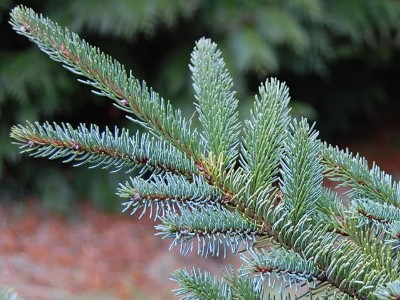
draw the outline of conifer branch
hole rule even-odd
[[[166,175],[152,176],[148,181],[141,178],[130,178],[130,182],[123,183],[118,190],[118,195],[123,198],[128,198],[129,200],[122,204],[125,206],[124,211],[131,210],[131,215],[141,210],[140,218],[148,209],[151,218],[152,217],[154,208],[154,214],[155,218],[164,216],[166,212],[175,212],[184,208],[197,209],[209,207],[219,207],[223,201],[224,197],[218,189],[207,184],[202,177],[194,175],[190,183],[185,176],[175,176],[171,174],[164,174]]]
[[[319,270],[317,266],[310,260],[306,260],[296,253],[291,250],[286,250],[282,248],[266,250],[264,249],[259,250],[255,249],[249,251],[250,257],[243,255],[241,257],[247,265],[242,268],[243,274],[256,275],[259,277],[262,282],[268,279],[268,284],[272,289],[274,286],[276,277],[281,277],[291,285],[293,284],[297,289],[305,283],[308,284],[311,282],[315,285],[317,280],[321,281],[325,281],[326,279],[322,270]]]
[[[105,96],[113,100],[115,106],[128,113],[135,115],[138,120],[128,117],[132,121],[140,124],[158,136],[169,142],[185,154],[190,159],[194,160],[199,170],[208,180],[212,184],[224,189],[218,179],[211,176],[210,171],[205,168],[208,159],[205,153],[206,145],[196,129],[191,130],[190,123],[184,119],[180,110],[174,110],[171,104],[147,86],[145,82],[140,83],[131,73],[126,71],[123,65],[104,53],[99,49],[90,45],[76,34],[70,32],[47,18],[37,14],[31,9],[19,6],[12,10],[10,22],[15,30],[37,44],[39,48],[54,60],[61,63],[70,71],[88,80],[78,80],[95,88],[94,93],[101,96]],[[228,115],[231,122],[236,122],[237,112]],[[229,146],[235,147],[237,138],[234,138]],[[234,150],[230,148],[230,154],[234,159]],[[233,128],[239,128],[237,124],[232,124]],[[222,137],[213,135],[213,138],[219,139]],[[226,78],[229,86],[229,78]]]
[[[289,123],[289,109],[288,105],[290,98],[288,93],[288,89],[284,84],[273,78],[267,81],[259,87],[259,93],[255,98],[254,108],[251,111],[249,120],[245,120],[244,135],[240,161],[242,166],[248,177],[250,194],[254,194],[258,190],[262,190],[271,186],[277,181],[277,177],[279,173],[279,164],[287,131],[286,130]]]
[[[280,186],[283,196],[283,200],[289,212],[292,216],[294,222],[297,222],[304,214],[312,212],[315,208],[315,204],[321,196],[322,192],[322,167],[320,163],[321,158],[319,141],[317,139],[318,133],[308,126],[307,122],[304,119],[298,123],[296,120],[290,125],[291,133],[286,140],[284,152],[281,162],[281,172],[282,176],[280,180]]]
[[[358,154],[354,155],[348,150],[340,150],[336,147],[329,146],[325,144],[322,148],[323,160],[326,172],[325,176],[334,181],[339,181],[341,186],[350,187],[351,189],[349,193],[348,193],[351,198],[365,198],[377,201],[383,203],[391,204],[397,207],[400,205],[400,184],[393,181],[392,176],[387,174],[383,171],[375,164],[373,164],[370,170],[367,160]]]
[[[207,154],[212,153],[216,156],[223,155],[223,165],[226,167],[231,165],[235,162],[237,155],[237,146],[239,142],[238,137],[240,129],[240,125],[238,121],[238,113],[237,109],[238,101],[234,96],[233,85],[233,81],[229,73],[221,56],[221,52],[217,49],[217,45],[208,39],[202,38],[197,42],[193,52],[192,51],[190,70],[192,71],[193,87],[195,92],[196,106],[200,122],[204,129],[202,135],[207,150]]]
[[[312,260],[315,265],[321,270],[326,277],[326,283],[350,297],[359,297],[362,299],[372,292],[377,283],[382,282],[386,276],[384,272],[378,273],[374,268],[369,256],[362,252],[360,248],[355,246],[353,242],[347,239],[340,239],[337,234],[328,231],[328,227],[323,224],[313,224],[305,214],[294,226],[290,217],[286,215],[283,210],[281,217],[277,221],[270,233],[273,237],[280,245],[290,249],[299,254],[307,260]]]
[[[293,224],[291,217],[285,210],[278,207],[275,211],[275,221],[270,229],[269,234],[281,247],[291,249],[295,252],[300,254],[304,258],[309,259],[313,258],[314,261],[321,270],[325,270],[330,263],[332,249],[334,249],[339,237],[334,233],[329,231],[327,225],[322,223],[314,224],[310,219],[308,215],[303,216],[297,223]],[[284,206],[284,203],[279,206]]]
[[[232,299],[229,288],[225,282],[212,275],[208,272],[203,272],[198,269],[193,268],[191,272],[190,272],[185,269],[180,269],[176,271],[171,274],[171,280],[177,282],[181,287],[172,291],[178,296],[187,295],[179,299],[184,300],[192,300],[196,299],[213,300],[220,300]]]
[[[191,131],[189,122],[184,119],[180,110],[173,110],[171,105],[150,88],[148,88],[145,82],[141,83],[117,61],[105,54],[99,49],[90,45],[76,34],[70,32],[47,18],[37,14],[33,10],[21,6],[12,9],[10,22],[16,32],[27,37],[31,41],[37,44],[39,48],[54,60],[61,63],[70,71],[89,79],[80,81],[95,88],[94,93],[112,99],[117,107],[129,113],[133,114],[139,119],[139,123],[156,134],[163,137],[183,152],[190,158],[198,159],[202,156],[203,150],[197,130]]]
[[[299,299],[303,299],[301,298],[306,297],[310,299],[323,300],[321,299],[338,300],[351,300],[360,299],[354,296],[351,296],[343,292],[342,292],[336,288],[331,286],[329,283],[322,283],[322,284],[315,288],[311,289],[308,291],[303,295],[299,296],[298,300]]]
[[[220,256],[221,251],[224,258],[226,255],[227,246],[231,249],[232,253],[236,253],[239,249],[239,247],[242,243],[247,249],[252,246],[256,238],[264,235],[257,224],[242,216],[238,213],[229,211],[221,207],[221,209],[211,208],[202,209],[202,211],[182,209],[180,215],[169,213],[161,219],[164,224],[155,227],[164,238],[172,238],[174,239],[170,247],[172,249],[179,245],[181,254],[185,255],[193,249],[197,239],[197,253],[202,256]]]
[[[331,230],[342,235],[348,235],[344,230],[343,223],[347,216],[345,212],[346,209],[341,200],[338,194],[333,191],[329,189],[324,187],[322,191],[321,197],[319,197],[316,203],[316,218],[320,220],[329,226],[329,230]]]
[[[356,199],[351,202],[353,207],[360,215],[372,221],[382,223],[389,223],[397,221],[400,222],[400,209],[394,205],[383,203],[383,204],[366,199]]]
[[[367,299],[377,286],[391,278],[394,274],[394,269],[390,270],[393,261],[390,258],[389,262],[377,261],[378,252],[374,254],[365,249],[361,246],[357,245],[351,240],[343,240],[333,249],[329,256],[330,262],[325,272],[326,272],[327,281],[338,288],[342,292],[352,297],[356,297],[360,299]]]
[[[372,264],[373,269],[381,278],[384,277],[386,281],[390,281],[395,280],[398,276],[398,272],[397,270],[399,262],[398,258],[393,255],[392,248],[385,244],[382,239],[382,235],[377,232],[367,225],[361,225],[355,217],[351,218],[348,218],[344,224],[346,231],[349,233],[349,237],[354,244],[361,250],[364,255],[368,256],[368,262]],[[372,271],[367,276],[373,277],[374,275]]]
[[[129,172],[141,167],[140,174],[147,171],[170,172],[187,176],[192,176],[196,171],[193,161],[186,158],[184,154],[166,142],[158,141],[148,135],[137,132],[135,136],[130,136],[129,130],[115,128],[114,134],[107,128],[102,133],[97,126],[93,125],[88,128],[82,123],[76,130],[69,124],[62,123],[59,125],[55,123],[51,124],[47,122],[43,124],[36,123],[32,124],[28,122],[26,126],[21,125],[12,127],[10,135],[20,147],[21,153],[28,153],[34,157],[47,157],[51,159],[64,159],[63,162],[74,162],[74,166],[81,166],[87,164],[92,168],[99,167],[116,171],[123,169]]]
[[[231,299],[259,300],[265,298],[263,297],[264,291],[263,286],[256,280],[249,276],[242,276],[245,274],[235,274],[232,267],[230,271],[223,279],[227,282],[231,292]]]
[[[176,295],[187,295],[180,299],[210,299],[215,300],[219,299],[228,300],[242,299],[251,300],[259,300],[263,299],[263,288],[250,278],[234,274],[232,268],[228,268],[228,274],[224,275],[222,279],[213,276],[208,272],[203,272],[194,268],[190,272],[185,269],[178,270],[173,273],[171,279],[179,284],[181,288],[174,290]],[[206,287],[210,287],[209,291]]]
[[[137,134],[130,136],[128,130],[100,131],[96,126],[72,128],[69,124],[32,124],[13,126],[11,134],[22,151],[36,157],[58,158],[81,165],[131,171],[139,167],[141,174],[150,171],[148,179],[132,178],[118,188],[119,195],[127,200],[124,204],[126,210],[143,215],[148,211],[163,222],[156,227],[163,238],[172,238],[170,249],[179,246],[181,254],[185,254],[197,247],[198,255],[226,255],[228,247],[234,254],[242,247],[252,255],[243,259],[249,264],[237,275],[232,271],[221,280],[201,271],[178,271],[171,277],[182,286],[175,292],[187,299],[260,299],[264,296],[262,281],[273,276],[281,276],[290,284],[317,283],[317,288],[311,287],[308,295],[332,299],[388,299],[399,296],[400,216],[399,207],[400,185],[375,165],[370,169],[365,158],[322,144],[317,137],[317,132],[304,121],[290,120],[288,106],[289,96],[286,86],[273,78],[261,86],[249,119],[245,121],[243,142],[238,139],[240,127],[232,81],[216,45],[209,40],[202,39],[196,44],[191,61],[197,110],[203,131],[199,134],[184,117],[166,101],[145,84],[140,82],[119,63],[66,29],[20,5],[12,11],[11,20],[14,29],[35,43],[53,59],[61,63],[70,71],[86,78],[80,81],[93,87],[96,94],[111,98],[116,106],[137,118],[128,117],[150,130],[150,134]],[[335,193],[322,187],[323,175],[350,188],[350,204],[343,204]],[[238,146],[241,152],[239,158],[240,166],[236,165]],[[261,247],[268,242],[267,249],[254,250],[254,246]]]

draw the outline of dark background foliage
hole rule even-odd
[[[111,106],[109,102],[90,93],[88,88],[76,82],[76,78],[50,60],[30,43],[13,32],[7,22],[10,9],[18,4],[24,4],[78,33],[87,40],[123,63],[138,77],[144,79],[158,91],[191,116],[193,99],[188,65],[194,42],[202,36],[210,37],[218,43],[235,81],[243,117],[246,113],[260,82],[269,76],[275,76],[288,83],[293,101],[293,113],[316,120],[323,139],[335,141],[343,137],[373,130],[395,111],[400,111],[398,105],[400,65],[400,2],[393,0],[290,0],[250,1],[240,0],[206,1],[124,0],[99,2],[94,0],[82,1],[23,1],[19,2],[3,0],[0,4],[0,29],[2,42],[0,48],[0,199],[24,199],[31,196],[40,197],[45,205],[61,212],[70,212],[76,199],[92,199],[101,209],[112,210],[120,206],[114,194],[115,187],[124,175],[109,175],[107,171],[75,169],[44,160],[35,160],[19,155],[15,146],[11,145],[9,130],[13,124],[37,120],[64,121],[73,124],[94,122],[102,126],[129,125],[123,114]]]

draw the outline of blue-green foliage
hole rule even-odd
[[[269,188],[278,180],[279,170],[279,163],[282,156],[283,148],[283,142],[287,134],[286,130],[289,123],[289,98],[288,89],[285,84],[273,79],[260,86],[259,91],[255,98],[254,107],[250,113],[250,119],[245,120],[243,143],[240,162],[246,174],[249,178],[247,198],[255,197],[259,191]],[[262,135],[263,139],[258,138]]]
[[[170,248],[171,249],[178,246],[182,254],[186,254],[196,248],[199,255],[204,256],[212,255],[215,256],[226,256],[227,248],[230,248],[232,253],[236,253],[239,249],[239,245],[243,244],[246,248],[250,248],[258,235],[262,236],[256,223],[246,218],[235,212],[231,212],[224,208],[217,209],[216,205],[212,208],[206,207],[191,210],[185,209],[181,209],[180,215],[172,212],[161,218],[163,225],[157,225],[156,227],[165,238],[174,238]]]
[[[184,300],[207,299],[207,300],[230,299],[230,295],[227,284],[221,281],[216,277],[212,275],[208,272],[202,272],[201,270],[193,268],[192,272],[182,269],[183,270],[178,270],[171,274],[171,279],[179,284],[181,287],[173,291],[178,296],[183,295],[185,296],[180,299]]]
[[[318,162],[321,158],[320,147],[317,137],[318,133],[311,129],[304,118],[299,122],[295,119],[289,127],[290,133],[287,137],[284,142],[283,156],[281,160],[281,177],[280,186],[283,196],[283,201],[287,207],[287,209],[292,215],[293,221],[297,223],[304,214],[308,214],[314,210],[315,204],[321,196],[322,190],[322,165]]]
[[[306,260],[297,253],[291,250],[287,250],[282,248],[273,248],[268,250],[262,249],[249,251],[250,257],[246,256],[242,256],[242,259],[247,263],[242,270],[244,274],[256,274],[262,282],[267,278],[270,286],[274,287],[276,279],[280,279],[281,283],[286,282],[285,285],[289,285],[291,287],[292,283],[297,289],[303,284],[308,283],[306,284],[312,283],[311,286],[315,285],[318,277],[324,273],[310,260]]]
[[[147,180],[138,177],[130,178],[130,181],[120,185],[118,192],[118,196],[129,199],[122,204],[125,206],[124,211],[129,210],[133,214],[142,209],[142,215],[146,212],[146,208],[150,210],[150,218],[153,214],[153,208],[155,207],[154,217],[164,216],[166,212],[180,210],[183,208],[195,208],[218,207],[224,197],[218,188],[208,185],[204,178],[199,176],[194,176],[189,180],[183,176],[178,176],[168,173],[164,175],[152,176],[151,180]]]
[[[289,116],[287,87],[274,78],[261,85],[249,118],[245,122],[243,139],[239,138],[240,123],[237,118],[237,101],[234,97],[232,80],[216,44],[204,37],[198,41],[193,53],[191,67],[198,118],[202,129],[198,129],[167,101],[128,71],[117,61],[50,20],[21,5],[11,12],[12,28],[37,44],[42,51],[74,73],[85,78],[78,80],[95,88],[94,93],[108,98],[134,122],[151,132],[130,136],[126,129],[100,132],[94,125],[75,128],[68,124],[40,123],[13,126],[10,134],[22,151],[36,157],[59,158],[75,164],[131,171],[137,167],[142,171],[119,186],[118,193],[124,200],[124,210],[142,216],[148,212],[162,223],[155,226],[162,237],[172,239],[170,250],[177,247],[183,255],[193,250],[202,256],[226,256],[229,249],[234,255],[240,251],[251,253],[241,257],[245,265],[236,272],[230,267],[220,280],[206,272],[181,270],[174,272],[171,278],[181,286],[174,292],[185,299],[268,299],[272,297],[269,288],[274,287],[277,277],[280,281],[280,292],[293,286],[297,289],[304,286],[304,295],[313,299],[391,299],[400,297],[398,288],[400,257],[399,184],[373,164],[371,169],[364,158],[325,144],[318,139],[318,132],[304,119],[298,120]],[[323,177],[349,187],[348,201],[344,201],[334,192],[322,186]],[[285,300],[299,296],[289,290]]]
[[[217,45],[209,40],[203,38],[198,41],[192,55],[190,68],[192,72],[193,88],[195,92],[196,108],[199,116],[199,120],[204,129],[202,135],[208,154],[212,153],[217,156],[224,155],[224,162],[230,165],[234,163],[237,157],[237,146],[239,142],[238,138],[240,130],[237,107],[238,101],[235,97],[235,92],[233,89],[233,80],[225,67],[225,63],[221,56],[221,52],[217,49]]]
[[[84,32],[91,41],[98,39],[107,44],[107,51],[113,51],[122,59],[136,69],[135,73],[141,73],[174,99],[187,100],[192,94],[187,74],[188,52],[192,46],[193,38],[176,40],[175,36],[198,36],[206,33],[216,41],[222,49],[241,99],[251,99],[252,95],[249,79],[256,75],[263,78],[269,74],[279,72],[305,74],[313,73],[324,74],[331,72],[330,66],[344,58],[360,60],[363,65],[380,66],[389,65],[395,50],[394,35],[399,29],[400,4],[395,0],[374,0],[370,1],[346,0],[335,1],[319,0],[285,1],[206,1],[120,0],[100,5],[94,0],[84,1],[73,0],[68,2],[52,1],[32,2],[31,5],[60,21],[74,32]],[[8,31],[9,27],[5,18],[1,24],[2,38],[2,48],[0,52],[0,141],[0,172],[5,180],[21,180],[26,168],[17,164],[19,159],[8,142],[8,128],[13,124],[35,119],[40,120],[57,117],[69,122],[78,122],[82,114],[77,112],[84,109],[101,108],[83,89],[73,83],[73,79],[32,48],[22,44]],[[343,104],[337,104],[343,97],[333,93],[335,106],[348,108],[339,110],[342,114],[365,107],[370,112],[373,100],[362,99],[361,103],[353,105],[355,97]],[[375,95],[385,96],[385,92],[375,82],[366,92],[366,96]],[[13,1],[2,1],[0,5],[1,16],[6,16],[6,11],[20,3]],[[146,52],[148,60],[142,55],[132,55],[132,45],[139,50],[144,43],[152,52]],[[97,116],[96,121],[115,122],[111,115],[104,114]],[[304,103],[296,102],[294,107],[303,111],[314,111],[310,106],[303,109]],[[298,96],[295,100],[305,101],[313,96],[308,94],[303,100]],[[336,112],[333,124],[346,124],[338,121]],[[95,186],[95,182],[85,182],[89,186]],[[87,176],[78,175],[83,182]],[[341,90],[335,85],[335,92]],[[119,40],[118,51],[115,46]]]
[[[76,130],[70,124],[52,125],[48,123],[41,124],[37,123],[33,124],[29,123],[25,126],[18,126],[14,131],[14,137],[21,145],[20,149],[22,153],[27,153],[34,157],[47,157],[51,159],[63,159],[64,163],[74,162],[74,166],[80,166],[88,164],[90,168],[100,167],[104,169],[109,169],[113,172],[123,169],[128,173],[140,167],[140,174],[150,171],[169,172],[189,176],[196,172],[193,161],[186,158],[168,143],[156,140],[147,134],[137,133],[131,137],[128,130],[115,128],[114,133],[107,128],[102,133],[96,125],[91,125],[89,129],[82,123]]]

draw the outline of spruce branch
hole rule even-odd
[[[250,113],[250,119],[243,121],[245,122],[243,142],[241,152],[240,162],[248,177],[250,194],[254,194],[258,190],[262,190],[271,186],[277,181],[277,177],[279,173],[279,165],[289,122],[289,109],[288,104],[290,99],[286,85],[273,78],[267,81],[259,87],[259,93],[255,98],[254,106]]]
[[[323,300],[327,299],[332,300],[351,300],[358,299],[357,297],[351,296],[333,287],[329,284],[322,284],[317,287],[318,288],[312,289],[311,289],[297,299],[301,299],[305,296],[310,299]]]
[[[155,226],[160,232],[156,234],[163,235],[163,238],[173,238],[170,249],[179,246],[180,253],[184,255],[193,250],[194,246],[197,245],[197,253],[202,256],[220,256],[223,251],[223,257],[226,257],[227,248],[231,249],[232,253],[237,253],[241,244],[247,249],[252,246],[256,238],[265,235],[257,224],[243,217],[239,213],[229,211],[222,207],[219,209],[205,207],[201,211],[195,210],[182,209],[180,215],[172,213],[167,213],[165,217],[161,218],[163,224]]]
[[[80,81],[93,87],[96,94],[111,98],[116,106],[136,118],[128,117],[148,129],[150,133],[130,136],[128,130],[101,131],[94,125],[75,128],[68,124],[32,123],[12,127],[11,135],[22,151],[36,157],[58,158],[81,165],[131,171],[139,167],[142,176],[145,172],[150,176],[132,178],[119,186],[118,193],[124,200],[125,209],[143,216],[146,212],[163,222],[156,227],[162,237],[173,239],[170,248],[178,247],[183,255],[196,248],[199,255],[226,255],[228,247],[235,254],[240,248],[251,253],[243,258],[248,265],[237,274],[232,270],[220,280],[208,273],[197,271],[178,271],[171,277],[182,286],[175,292],[187,299],[262,299],[265,294],[262,288],[263,279],[279,276],[287,281],[283,286],[316,283],[308,292],[309,297],[336,299],[353,299],[397,298],[398,287],[400,235],[399,205],[400,185],[375,165],[370,168],[364,158],[321,143],[315,130],[304,120],[291,120],[288,107],[289,97],[287,87],[275,79],[268,80],[260,86],[250,118],[245,121],[243,141],[238,138],[240,127],[232,81],[216,44],[204,38],[197,42],[191,60],[191,68],[197,110],[202,128],[200,133],[176,110],[143,82],[139,81],[119,63],[66,29],[20,5],[11,12],[11,22],[14,29],[35,43],[53,59],[61,63],[70,71],[86,78]],[[322,187],[323,175],[351,188],[349,204],[343,204],[336,193]]]
[[[181,287],[173,291],[177,296],[183,295],[187,295],[179,299],[192,300],[207,299],[218,300],[216,299],[231,300],[241,299],[250,300],[260,300],[264,299],[263,294],[263,288],[250,278],[235,274],[232,267],[227,269],[227,274],[224,274],[222,280],[212,275],[208,272],[203,272],[194,268],[190,271],[183,269],[178,270],[172,273],[171,279],[179,284]]]
[[[348,217],[346,212],[346,208],[337,193],[325,187],[323,187],[321,196],[318,199],[316,203],[316,218],[320,220],[329,226],[329,230],[334,231],[343,235],[348,235],[345,231],[343,225],[343,221]]]
[[[181,287],[172,291],[178,296],[185,295],[185,296],[179,299],[184,300],[215,300],[222,299],[220,300],[232,299],[228,285],[223,281],[212,275],[208,272],[203,272],[198,269],[193,268],[191,272],[190,272],[185,269],[180,269],[176,271],[171,274],[171,280],[178,283]]]
[[[296,223],[294,225],[290,215],[288,215],[285,209],[277,209],[275,212],[275,220],[272,227],[270,229],[269,234],[277,244],[284,248],[291,249],[306,259],[313,259],[321,270],[325,270],[331,261],[332,250],[336,247],[339,236],[334,233],[329,231],[327,225],[322,223],[314,224],[308,215],[304,216]],[[284,207],[284,204],[279,205]]]
[[[11,13],[11,24],[16,31],[38,45],[40,49],[56,61],[61,63],[70,71],[88,80],[78,80],[95,88],[94,93],[101,96],[105,96],[113,100],[115,106],[128,113],[136,116],[137,120],[128,116],[129,119],[143,126],[157,136],[169,142],[191,159],[195,161],[198,168],[208,179],[210,184],[219,186],[229,194],[217,179],[211,176],[209,170],[205,169],[208,158],[205,152],[207,147],[196,129],[192,130],[190,122],[185,119],[179,109],[174,110],[170,102],[165,100],[157,93],[147,86],[145,82],[141,82],[133,76],[131,72],[127,72],[124,66],[110,56],[105,54],[100,49],[90,45],[76,34],[70,32],[49,19],[37,14],[31,9],[18,5]],[[239,124],[233,125],[237,118],[237,112],[231,113],[228,118],[232,124],[233,128],[238,128]],[[229,145],[233,149],[227,149],[232,160],[237,138],[233,138]],[[212,138],[218,140],[222,138],[214,134]],[[230,80],[226,77],[226,83],[230,85]]]
[[[307,260],[303,258],[297,253],[291,250],[286,250],[283,248],[273,248],[268,250],[262,249],[259,250],[253,249],[249,251],[250,256],[241,255],[242,260],[247,264],[241,269],[244,274],[255,275],[263,282],[268,278],[268,285],[273,289],[277,278],[282,278],[283,282],[287,282],[289,286],[294,285],[297,291],[304,283],[308,284],[312,283],[314,287],[317,280],[325,281],[326,279],[322,271],[311,260]]]
[[[390,204],[382,203],[375,202],[369,199],[356,199],[352,201],[352,207],[362,216],[372,221],[382,223],[400,222],[400,209],[395,206]]]
[[[12,9],[10,22],[16,32],[27,37],[31,41],[37,44],[39,48],[54,60],[61,63],[70,71],[88,79],[79,81],[95,88],[94,93],[112,99],[117,107],[137,117],[141,125],[170,142],[190,158],[199,159],[204,152],[197,130],[191,131],[189,122],[184,119],[180,110],[174,110],[169,102],[164,100],[160,95],[147,86],[145,82],[141,83],[117,61],[97,48],[90,45],[76,34],[70,32],[47,18],[37,14],[31,9],[21,6]]]
[[[371,277],[367,282],[366,278],[369,274],[373,275],[375,280],[378,274],[373,270],[372,263],[368,262],[368,257],[357,248],[352,246],[352,244],[348,242],[340,243],[338,247],[333,249],[330,263],[326,271],[327,280],[338,288],[342,292],[347,293],[349,296],[363,298],[373,290],[374,286],[369,284],[371,281]]]
[[[150,218],[154,214],[155,218],[164,216],[166,212],[175,212],[184,208],[197,209],[208,207],[219,207],[224,200],[224,198],[219,189],[209,185],[205,182],[203,177],[194,175],[190,183],[185,176],[178,176],[166,173],[165,175],[153,176],[148,180],[140,178],[130,178],[130,181],[120,185],[118,191],[118,195],[123,198],[128,198],[129,200],[123,203],[125,207],[123,211],[131,210],[131,215],[141,210],[140,218],[149,209]]]
[[[368,224],[364,225],[360,225],[357,218],[349,218],[344,222],[344,226],[349,235],[349,239],[361,250],[364,255],[368,256],[368,262],[372,264],[374,271],[378,272],[380,277],[384,277],[386,281],[390,281],[395,280],[398,276],[398,272],[397,270],[399,262],[398,257],[393,255],[392,248],[387,243],[385,244],[380,233],[372,228]],[[369,273],[368,276],[372,276],[373,273]]]
[[[281,162],[281,171],[280,188],[283,195],[283,199],[288,211],[292,216],[294,222],[298,221],[302,215],[309,213],[314,210],[315,204],[321,196],[322,192],[322,166],[320,163],[321,158],[319,141],[317,139],[318,133],[312,129],[314,128],[309,126],[304,118],[301,122],[294,120],[290,127],[291,134],[287,137],[284,149],[284,153]]]
[[[227,282],[231,292],[232,298],[233,299],[259,300],[264,299],[264,290],[262,285],[258,281],[253,278],[249,276],[245,276],[241,273],[237,274],[234,271],[232,266],[231,268],[227,268],[227,274],[223,277],[226,283]]]
[[[369,168],[367,160],[358,154],[353,155],[348,149],[344,150],[324,144],[322,148],[323,159],[323,163],[325,167],[325,176],[333,181],[339,181],[340,185],[351,188],[348,194],[352,198],[365,198],[384,203],[391,204],[397,207],[400,205],[400,184],[393,181],[392,176],[387,174],[378,167],[375,163]]]
[[[387,278],[385,271],[379,271],[374,268],[374,262],[370,262],[370,256],[365,253],[349,239],[343,239],[333,232],[329,232],[327,225],[323,224],[316,224],[311,221],[308,215],[304,216],[294,225],[290,216],[286,215],[282,209],[280,218],[274,225],[270,234],[273,236],[274,240],[282,246],[292,250],[306,259],[311,261],[322,271],[326,278],[323,283],[328,284],[332,289],[344,294],[351,298],[355,297],[363,299],[374,290],[376,286]]]
[[[240,125],[238,121],[238,113],[237,109],[238,101],[234,96],[233,85],[233,81],[227,69],[216,44],[205,38],[201,38],[196,44],[191,56],[191,62],[190,69],[192,73],[193,85],[197,102],[195,102],[200,122],[203,127],[202,137],[207,150],[207,154],[212,153],[217,156],[223,155],[223,165],[227,167],[235,163],[237,155],[237,146],[239,142],[238,137],[240,129]]]
[[[148,171],[169,172],[191,176],[197,171],[192,160],[187,159],[185,155],[165,141],[159,141],[145,133],[141,135],[138,131],[134,136],[130,136],[129,131],[125,129],[120,130],[116,127],[113,133],[107,128],[102,133],[96,125],[87,126],[82,124],[75,129],[69,123],[53,124],[47,123],[41,124],[37,122],[33,124],[28,122],[26,126],[13,126],[10,135],[20,147],[21,153],[27,153],[34,157],[47,157],[51,159],[63,159],[63,162],[74,162],[74,166],[80,166],[88,164],[90,168],[99,167],[116,171],[124,169],[129,173],[139,167],[141,175]]]
[[[376,287],[389,280],[393,277],[397,278],[397,270],[393,268],[393,260],[385,261],[376,258],[380,255],[379,248],[384,252],[388,249],[378,245],[377,253],[371,252],[371,246],[366,249],[350,240],[342,240],[332,251],[330,256],[332,260],[326,270],[326,274],[328,281],[337,287],[341,291],[346,293],[350,296],[362,299],[366,299],[375,291]],[[373,241],[364,241],[364,246],[368,243]],[[384,259],[390,256],[384,255]],[[394,265],[398,265],[397,261]]]

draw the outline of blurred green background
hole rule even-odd
[[[195,41],[204,35],[218,43],[235,82],[241,109],[241,117],[246,116],[259,83],[270,76],[275,76],[289,85],[293,102],[293,113],[316,120],[323,139],[332,141],[369,130],[381,122],[387,112],[400,111],[398,103],[400,71],[400,2],[396,0],[270,0],[266,1],[238,0],[207,1],[193,0],[132,0],[100,1],[91,0],[49,1],[14,1],[0,0],[0,182],[0,199],[4,202],[39,197],[45,206],[62,213],[71,212],[79,200],[90,199],[98,208],[109,211],[119,210],[120,204],[114,193],[118,182],[124,180],[125,174],[110,174],[106,171],[65,166],[58,162],[34,159],[19,154],[16,146],[11,144],[9,133],[11,125],[26,121],[64,121],[73,124],[94,122],[102,126],[129,125],[121,112],[117,110],[105,99],[90,93],[90,89],[76,82],[76,77],[51,60],[31,43],[11,30],[8,20],[10,9],[18,4],[24,4],[78,33],[87,40],[118,60],[190,116],[193,110],[193,98],[188,64]]]

